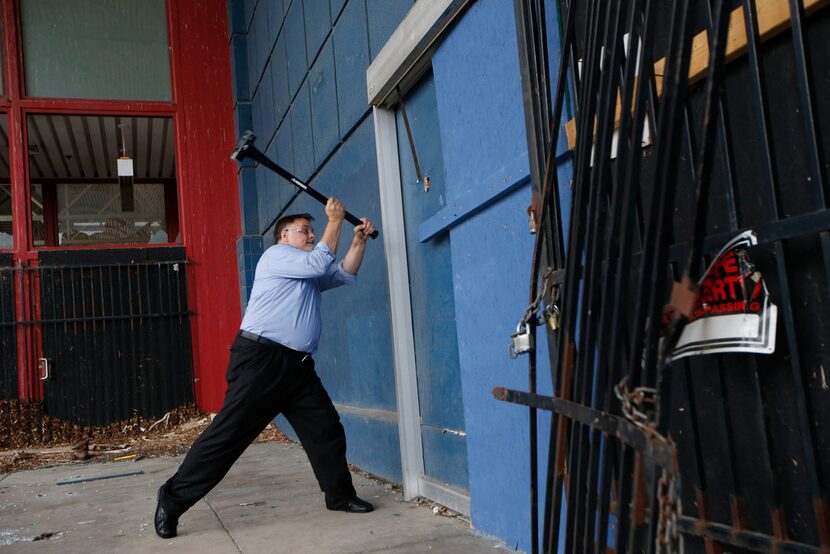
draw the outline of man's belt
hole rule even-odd
[[[252,341],[277,347],[296,354],[303,355],[304,358],[310,355],[309,353],[295,350],[284,345],[260,335],[255,334],[244,330],[239,330],[239,336]]]

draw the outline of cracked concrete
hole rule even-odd
[[[157,487],[175,471],[182,458],[153,458],[134,462],[80,463],[0,475],[0,548],[5,552],[55,552],[65,553],[157,551],[206,554],[210,553],[309,552],[319,553],[414,552],[473,553],[504,549],[502,544],[478,534],[463,520],[435,515],[430,507],[403,501],[401,493],[360,475],[353,475],[359,496],[375,504],[376,510],[368,515],[327,511],[303,449],[294,445],[270,442],[251,445],[216,489],[181,518],[178,537],[167,541],[155,536],[152,522]],[[143,474],[63,485],[57,482],[138,472]]]

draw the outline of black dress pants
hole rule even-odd
[[[315,370],[311,356],[276,344],[261,343],[237,335],[232,345],[227,375],[228,386],[223,406],[210,425],[194,443],[177,472],[163,485],[161,500],[171,513],[180,515],[206,495],[226,474],[237,459],[267,425],[280,413],[285,415],[301,441],[329,508],[336,508],[356,496],[346,460],[346,438],[339,417]]]

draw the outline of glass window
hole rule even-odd
[[[165,0],[123,0],[103,2],[99,0],[20,0],[20,9],[26,94],[30,96],[129,100],[168,101],[171,95]]]
[[[9,151],[8,136],[8,115],[4,113],[0,115],[0,250],[13,249],[12,197],[10,175]]]
[[[178,242],[178,213],[176,193],[174,132],[172,119],[160,117],[132,117],[34,114],[27,117],[29,171],[31,188],[32,233],[35,246],[128,244],[145,244]]]

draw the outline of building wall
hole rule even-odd
[[[340,197],[352,213],[372,219],[380,227],[380,238],[369,245],[356,285],[328,292],[324,296],[322,345],[315,356],[317,370],[341,415],[348,436],[350,462],[389,479],[402,480],[401,471],[387,286],[372,115],[366,99],[365,71],[411,6],[412,0],[229,0],[237,134],[251,128],[257,136],[256,145],[269,157],[324,194]],[[290,201],[287,213],[310,211],[322,228],[326,217],[322,206],[303,194],[292,201],[296,188],[270,172],[247,161],[239,171],[243,235],[237,243],[242,307],[247,304],[256,263],[263,250],[273,244],[272,222]],[[353,237],[349,226],[345,228],[338,248],[342,255]],[[280,426],[292,433],[286,421],[280,419]]]
[[[490,391],[498,385],[527,391],[527,357],[511,360],[506,353],[509,338],[529,302],[530,270],[534,237],[530,235],[526,210],[532,202],[513,3],[494,0],[481,0],[472,4],[433,56],[449,205],[459,207],[456,213],[473,213],[450,229],[453,249],[452,257],[469,465],[472,521],[477,529],[503,539],[508,545],[525,551],[530,549],[529,416],[526,408],[494,400]],[[539,466],[545,468],[550,416],[539,412]],[[549,371],[545,363],[546,353],[542,347],[539,352],[539,390],[550,391]],[[544,492],[544,475],[540,473],[539,481]]]
[[[231,39],[235,67],[238,130],[253,126],[261,149],[321,191],[341,197],[352,211],[380,222],[380,239],[369,247],[358,284],[325,295],[323,340],[316,358],[319,371],[342,416],[348,434],[350,462],[398,482],[401,476],[386,271],[382,246],[384,222],[380,218],[373,124],[365,93],[365,70],[411,6],[411,1],[331,0],[327,13],[323,1],[261,1],[230,4],[237,26]],[[493,386],[527,389],[527,359],[510,360],[506,353],[509,338],[527,305],[533,238],[529,233],[526,209],[532,201],[513,5],[503,0],[479,0],[472,3],[435,52],[433,62],[449,215],[439,233],[451,235],[453,278],[467,443],[473,526],[523,551],[530,548],[528,409],[492,399]],[[245,234],[239,241],[243,305],[247,297],[256,259],[273,241],[269,234],[259,237],[295,191],[262,170],[249,166],[239,171]],[[549,415],[539,413],[539,466],[546,467]],[[544,343],[539,350],[539,391],[551,391]],[[301,195],[290,208],[322,215],[322,208]],[[569,167],[560,167],[561,193],[568,194]],[[558,36],[549,36],[552,57],[557,55]],[[554,12],[549,14],[548,30],[556,29]],[[544,491],[544,474],[538,480]]]

